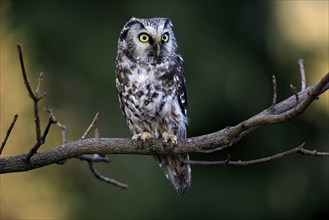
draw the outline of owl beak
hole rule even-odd
[[[159,57],[161,50],[160,45],[161,44],[157,43],[155,45],[156,56]]]

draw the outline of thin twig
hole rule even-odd
[[[292,89],[296,99],[296,105],[300,104],[299,103],[299,99],[298,92],[295,86],[291,84],[290,85],[291,90]]]
[[[276,104],[277,100],[277,85],[276,76],[274,75],[272,75],[273,92],[272,105],[273,106]]]
[[[304,65],[304,61],[303,59],[299,59],[298,64],[299,62],[301,77],[301,91],[305,89],[306,87],[306,77]]]
[[[44,131],[44,132],[41,138],[41,143],[44,144],[45,142],[45,140],[48,134],[50,128],[52,124],[56,124],[56,121],[52,119],[54,118],[50,117],[49,116],[48,123],[45,130]]]
[[[89,166],[92,172],[96,178],[107,183],[127,190],[128,187],[129,186],[111,178],[104,176],[99,173],[95,167],[95,162],[110,162],[110,161],[106,156],[102,156],[98,154],[95,154],[91,155],[85,155],[77,156],[78,159],[88,161]],[[80,139],[80,140],[84,140],[93,128],[100,117],[100,113],[98,112],[97,112],[91,123],[83,135]],[[97,128],[96,127],[95,132],[95,134],[94,132],[95,138],[99,138],[99,132]]]
[[[170,149],[164,148],[161,140],[150,140],[144,143],[145,148],[140,148],[136,147],[136,143],[130,139],[110,138],[95,138],[85,139],[88,134],[98,119],[95,118],[80,140],[61,145],[34,155],[29,164],[23,162],[23,158],[26,158],[26,154],[17,155],[4,158],[0,158],[0,173],[20,172],[34,169],[58,162],[59,161],[74,158],[80,155],[93,154],[105,155],[106,154],[142,154],[147,155],[162,154],[166,155],[170,154],[195,153],[205,153],[210,150],[215,149],[223,149],[236,143],[244,136],[262,125],[282,122],[293,118],[307,109],[307,108],[319,95],[328,90],[329,86],[329,73],[327,73],[318,83],[304,90],[299,93],[295,92],[297,103],[297,107],[294,101],[294,96],[290,97],[274,106],[265,110],[250,118],[234,126],[213,133],[191,138],[181,140],[175,148]],[[269,157],[248,161],[231,161],[230,155],[225,161],[220,161],[225,165],[234,165],[234,163],[249,162],[242,165],[248,165],[260,160],[263,162],[280,158],[286,155],[296,152],[306,155],[319,156],[329,156],[329,153],[312,151],[304,149],[303,144],[297,148]],[[27,79],[22,54],[22,46],[18,45],[19,52],[24,81],[32,99],[36,97],[40,100],[38,96],[34,94]],[[94,165],[95,159],[91,158],[88,162],[91,170],[98,179],[115,185],[119,182],[103,176],[96,170]],[[50,128],[50,124],[42,136],[40,131],[40,140],[45,138]],[[185,162],[192,163],[190,160]],[[300,103],[297,102],[300,98]],[[39,102],[33,101],[37,104]]]
[[[302,155],[316,156],[321,157],[325,157],[329,156],[329,152],[319,152],[315,150],[311,150],[313,151],[305,149],[302,147],[301,147],[298,152],[299,153],[304,154]]]
[[[34,103],[34,118],[36,130],[36,136],[37,142],[40,142],[41,138],[41,129],[40,124],[39,109],[38,104],[39,100],[44,96],[39,97],[37,93],[34,93],[31,87],[30,82],[28,79],[25,66],[24,64],[23,53],[23,48],[22,44],[18,44],[17,46],[19,57],[21,67],[24,83],[28,91],[29,95],[32,99]],[[40,78],[44,77],[40,73],[39,82],[41,82]],[[39,89],[40,88],[37,88],[37,92]]]
[[[24,83],[27,89],[29,94],[32,99],[36,98],[36,97],[30,85],[30,83],[27,77],[27,76],[24,63],[23,54],[23,48],[22,44],[18,44],[17,46],[19,57],[21,67],[22,71],[23,79],[24,79]]]
[[[98,112],[97,112],[92,122],[87,129],[80,139],[81,140],[85,139],[95,125],[97,121],[98,121],[100,117],[100,113]]]
[[[62,130],[62,143],[65,144],[67,143],[67,129],[66,125],[61,123],[61,122],[58,121],[51,108],[47,107],[45,107],[44,110],[45,111],[49,114],[53,121],[55,121],[57,126]]]
[[[40,88],[41,83],[43,80],[43,74],[40,74],[39,78],[39,82],[36,91],[38,91],[34,93],[31,87],[30,82],[28,79],[25,66],[24,64],[23,53],[23,48],[22,44],[18,44],[17,46],[20,63],[23,77],[24,81],[24,83],[28,91],[29,95],[33,101],[34,117],[36,133],[36,142],[35,144],[30,150],[26,157],[25,162],[29,162],[30,158],[36,153],[39,148],[43,143],[43,139],[45,139],[45,135],[44,138],[41,134],[41,129],[39,111],[39,106],[38,104],[40,100],[44,97],[45,97],[45,94],[41,96],[40,97],[38,93]],[[49,128],[46,128],[45,132],[43,133],[48,133]]]
[[[120,182],[116,180],[109,178],[100,174],[96,169],[93,162],[90,162],[88,163],[91,170],[95,177],[100,180],[115,186],[119,187],[123,189],[127,189],[128,187],[128,185]]]
[[[28,163],[33,155],[35,154],[41,145],[45,143],[46,138],[49,132],[51,125],[56,123],[51,116],[50,116],[48,120],[47,126],[46,127],[43,133],[43,134],[40,139],[30,150],[26,157],[25,162]]]
[[[13,119],[13,120],[10,125],[8,129],[5,137],[1,145],[0,150],[0,156],[2,152],[11,133],[12,130],[17,120],[18,116],[18,114],[16,114]]]
[[[245,166],[254,164],[258,164],[268,162],[274,160],[279,159],[290,154],[299,153],[306,155],[317,156],[321,157],[328,156],[329,156],[329,152],[323,152],[311,151],[303,148],[304,144],[306,143],[302,143],[300,146],[274,155],[262,158],[252,160],[244,161],[238,160],[240,161],[231,161],[229,156],[227,160],[219,161],[204,161],[186,160],[182,160],[183,163],[195,165],[205,165],[209,166],[214,165],[220,165],[239,166]]]
[[[40,72],[38,82],[37,87],[35,92],[36,96],[39,96],[39,92],[42,82],[43,84],[44,77],[44,73],[42,72]]]
[[[49,116],[52,120],[62,131],[62,142],[64,146],[67,142],[67,129],[66,125],[63,124],[58,121],[54,113],[53,114],[53,110],[47,106],[48,107],[44,107],[44,111],[50,114],[49,115]],[[55,162],[60,165],[66,164],[64,163],[68,160],[66,159],[65,159]]]
[[[66,125],[61,123],[58,121],[57,121],[56,125],[61,128],[62,132],[62,143],[64,144],[68,143],[67,138],[67,129]]]

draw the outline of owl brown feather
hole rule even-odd
[[[186,137],[187,111],[187,100],[184,71],[182,65],[182,58],[176,52],[177,45],[170,20],[165,18],[139,19],[133,18],[127,22],[120,34],[118,45],[118,52],[116,62],[116,85],[121,108],[129,128],[133,134],[135,139],[146,137],[162,138],[167,141],[163,134],[169,134],[172,142]],[[172,184],[179,195],[183,194],[191,186],[191,172],[190,165],[181,163],[181,159],[188,159],[188,154],[182,155],[155,155],[155,157],[166,176]]]

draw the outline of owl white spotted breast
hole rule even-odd
[[[173,26],[171,22],[168,18],[153,18],[147,19],[131,18],[124,26],[120,34],[118,42],[118,49],[116,61],[116,86],[122,112],[133,135],[132,139],[138,141],[144,141],[151,138],[162,138],[164,142],[171,142],[175,144],[181,139],[186,137],[187,113],[187,96],[186,92],[184,71],[182,65],[183,60],[180,55],[176,54],[177,45],[173,30]],[[180,158],[188,159],[188,154],[182,155],[154,155],[167,178],[172,184],[178,195],[184,194],[191,184],[191,172],[190,165],[181,163]]]

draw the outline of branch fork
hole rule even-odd
[[[94,128],[101,115],[97,113],[79,141],[67,142],[67,127],[57,120],[54,113],[51,108],[47,107],[43,109],[49,114],[48,124],[42,134],[41,130],[39,112],[39,101],[46,96],[46,93],[40,96],[40,89],[44,80],[44,73],[40,73],[37,86],[34,93],[32,89],[25,70],[22,45],[18,43],[17,47],[24,83],[33,103],[36,138],[37,139],[35,144],[28,153],[8,157],[0,158],[0,173],[4,173],[19,172],[34,169],[56,163],[63,164],[69,159],[74,158],[88,162],[91,171],[97,179],[121,188],[126,189],[127,185],[105,176],[99,173],[95,167],[95,163],[100,162],[108,163],[109,159],[102,155],[113,154],[139,154],[143,155],[166,154],[203,153],[210,153],[222,150],[235,144],[248,134],[263,125],[280,123],[294,118],[303,112],[323,93],[329,89],[329,73],[325,74],[317,84],[310,86],[306,88],[305,68],[302,59],[298,62],[300,67],[301,77],[301,91],[298,92],[295,86],[291,85],[293,92],[292,96],[277,104],[277,84],[275,75],[272,76],[273,90],[272,105],[268,108],[248,119],[234,126],[227,127],[219,131],[209,134],[180,140],[174,148],[164,147],[162,141],[153,139],[143,143],[143,148],[139,147],[137,143],[127,138],[100,138],[98,130],[95,128],[95,138],[86,138]],[[243,161],[239,160],[235,161],[231,159],[231,155],[228,155],[226,159],[221,161],[204,161],[182,160],[183,163],[198,165],[211,165],[242,166],[267,162],[284,157],[288,155],[297,153],[308,156],[321,157],[329,157],[329,152],[321,152],[304,149],[305,143],[303,143],[297,147],[274,155],[252,160]],[[41,145],[45,143],[50,127],[55,123],[62,131],[62,145],[44,151],[40,153],[36,153]],[[0,154],[4,148],[14,126],[16,122],[18,115],[15,116],[0,147]]]

